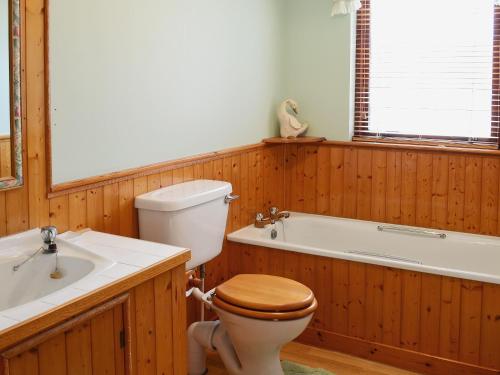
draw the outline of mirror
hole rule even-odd
[[[21,79],[21,33],[20,0],[0,0],[0,125],[0,189],[9,189],[21,186],[23,182],[22,171],[22,156]]]

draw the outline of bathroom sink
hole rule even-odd
[[[39,230],[32,230],[27,232],[0,240],[0,286],[0,311],[10,309],[36,300],[74,284],[85,277],[113,266],[114,262],[78,246],[65,241],[57,241],[58,249],[57,261],[55,254],[47,255],[39,253],[31,259],[28,258],[41,248],[42,243]],[[56,260],[59,273],[61,278],[52,278],[51,274],[56,270]],[[22,264],[18,269],[14,270],[15,266]]]

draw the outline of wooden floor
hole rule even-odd
[[[403,370],[351,356],[336,352],[329,351],[300,344],[296,343],[291,343],[284,348],[282,352],[282,359],[288,360],[315,368],[322,368],[333,372],[338,375],[415,375],[415,373]],[[209,375],[227,375],[223,365],[216,353],[209,354],[208,361]]]

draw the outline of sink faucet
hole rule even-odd
[[[55,240],[58,233],[56,227],[52,226],[47,226],[40,229],[43,242],[43,245],[37,250],[20,263],[11,267],[14,272],[18,272],[20,268],[29,261],[37,256],[40,252],[43,254],[57,254],[57,247]],[[56,256],[56,270],[51,276],[52,278],[60,278],[58,273],[57,264],[57,255]],[[56,277],[52,277],[52,275],[58,276]]]
[[[42,228],[41,229],[41,235],[43,242],[43,249],[42,253],[45,254],[53,254],[57,253],[57,245],[55,242],[56,237],[58,233],[57,228],[54,226],[47,226]]]

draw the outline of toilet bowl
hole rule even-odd
[[[317,302],[309,288],[295,281],[268,275],[238,275],[203,296],[205,303],[216,312],[220,320],[220,324],[217,328],[228,334],[229,340],[215,345],[211,344],[220,353],[229,353],[221,357],[230,375],[253,375],[257,374],[276,375],[283,375],[280,359],[280,352],[282,347],[296,338],[303,332],[311,320],[317,306]],[[202,375],[204,370],[199,367],[190,369],[189,375]],[[196,332],[196,322],[192,331]],[[190,354],[197,352],[190,350]]]
[[[189,375],[202,375],[206,373],[206,349],[217,350],[230,375],[283,375],[279,356],[282,346],[299,336],[308,325],[317,307],[317,302],[311,290],[298,282],[281,277],[266,275],[237,275],[206,294],[195,287],[190,293],[218,314],[219,321],[193,323],[189,328]],[[193,269],[213,259],[221,252],[228,212],[228,205],[238,197],[231,194],[232,188],[231,184],[221,181],[198,180],[171,186],[136,197],[135,205],[139,212],[140,239],[189,248],[192,254],[192,259],[187,265],[187,269]]]

